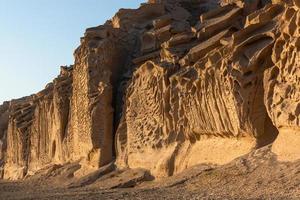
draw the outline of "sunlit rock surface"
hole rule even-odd
[[[38,93],[30,96],[4,103],[0,108],[0,177],[7,179],[20,179],[29,176],[46,167],[77,163],[69,166],[72,172],[67,176],[84,177],[88,174],[114,162],[116,166],[113,170],[136,169],[142,175],[137,175],[138,180],[147,176],[160,177],[171,176],[197,164],[223,165],[253,150],[269,144],[273,144],[273,152],[277,154],[279,159],[292,161],[299,159],[300,129],[300,50],[300,4],[298,0],[288,1],[275,1],[255,0],[249,1],[169,0],[151,0],[137,9],[122,9],[110,20],[103,25],[87,29],[79,47],[74,51],[75,63],[69,67],[61,67],[61,74]]]

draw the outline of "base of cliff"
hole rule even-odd
[[[300,130],[289,129],[285,128],[286,129],[280,129],[280,133],[279,135],[273,144],[272,148],[272,152],[276,154],[279,161],[291,162],[295,161],[300,160],[300,150],[299,146],[300,138]]]
[[[199,165],[184,171],[184,172],[168,178],[153,180],[146,170],[140,169],[116,170],[113,164],[108,165],[82,178],[77,179],[71,175],[78,169],[78,163],[69,164],[64,166],[56,165],[43,170],[39,173],[22,181],[13,182],[5,181],[0,181],[0,199],[109,199],[225,199],[300,199],[300,161],[292,162],[282,162],[277,160],[277,156],[271,152],[271,145],[260,149],[256,150],[225,165],[219,166]]]

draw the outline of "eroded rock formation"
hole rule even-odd
[[[276,40],[273,48],[272,55],[273,66],[265,72],[265,104],[268,110],[268,112],[273,122],[279,131],[279,135],[273,146],[273,151],[278,154],[279,159],[284,161],[300,159],[300,149],[299,151],[300,133],[300,2],[296,0],[290,3],[290,7],[286,8],[282,16],[282,20],[280,21],[279,36]]]
[[[6,137],[7,133],[8,121],[9,113],[8,115],[9,104],[8,102],[4,102],[4,104],[0,106],[0,179],[1,177],[2,179],[4,170],[3,171],[5,157],[6,149]]]
[[[61,73],[52,83],[48,84],[44,90],[34,95],[10,102],[10,113],[7,134],[7,148],[4,173],[4,178],[9,178],[16,179],[21,178],[28,174],[32,173],[50,163],[65,162],[71,158],[71,150],[74,146],[70,144],[73,138],[71,133],[69,131],[69,116],[70,100],[72,89],[72,67],[61,67]]]
[[[258,12],[245,17],[243,8],[229,4],[200,15],[200,21],[193,27],[191,26],[174,33],[170,32],[167,39],[163,41],[157,59],[144,63],[135,72],[127,92],[124,117],[118,133],[118,158],[124,166],[148,168],[156,176],[162,176],[171,175],[193,165],[205,162],[217,164],[223,164],[242,154],[247,153],[252,149],[272,142],[278,133],[267,114],[264,104],[263,71],[272,66],[270,58],[265,60],[266,56],[271,54],[273,44],[276,37],[277,24],[274,19],[280,14],[283,8],[279,5],[268,5]],[[171,22],[166,22],[165,27],[170,26]],[[257,20],[263,16],[268,16],[262,20]]]
[[[171,0],[150,1],[137,9],[122,9],[110,20],[103,25],[87,29],[79,47],[74,53],[75,63],[70,67],[61,67],[61,74],[42,91],[34,95],[5,103],[0,108],[0,178],[2,173],[6,179],[13,179],[23,178],[46,166],[78,161],[81,169],[77,171],[70,176],[82,176],[114,161],[119,171],[125,168],[142,168],[149,171],[152,176],[159,177],[170,176],[199,163],[224,164],[252,150],[274,142],[273,150],[282,159],[294,160],[299,158],[299,135],[300,93],[299,89],[300,41],[299,1],[272,1],[257,0],[251,1]]]

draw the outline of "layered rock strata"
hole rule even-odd
[[[6,148],[6,143],[7,139],[6,139],[8,123],[8,119],[9,115],[8,111],[9,107],[9,102],[4,102],[4,104],[0,106],[0,178],[4,178],[3,177],[4,170],[3,170],[5,158]]]
[[[80,46],[74,52],[75,62],[72,67],[61,67],[61,74],[42,91],[34,95],[5,103],[0,108],[0,178],[4,173],[4,178],[17,179],[27,176],[46,166],[76,161],[80,163],[81,169],[71,176],[82,176],[91,171],[115,161],[117,168],[143,168],[149,171],[152,176],[159,177],[170,176],[198,163],[224,164],[252,150],[274,142],[273,151],[283,160],[294,160],[299,158],[299,117],[300,111],[299,70],[300,58],[299,51],[300,17],[298,0],[286,2],[257,0],[253,1],[219,1],[164,0],[144,2],[139,9],[122,9],[110,20],[103,25],[87,29]]]
[[[117,145],[119,165],[134,167],[141,167],[149,169],[156,177],[170,175],[181,171],[190,166],[201,163],[223,164],[255,148],[271,143],[277,135],[277,131],[267,113],[264,101],[263,72],[272,66],[271,58],[265,59],[272,51],[272,47],[276,38],[277,25],[276,20],[284,8],[280,5],[268,5],[261,10],[246,17],[244,8],[230,4],[220,8],[214,9],[201,15],[198,23],[174,33],[170,32],[162,43],[157,57],[151,61],[147,61],[136,70],[128,88],[123,118],[118,132]],[[159,29],[167,29],[173,22],[166,22],[165,26]],[[147,40],[143,42],[149,45]]]
[[[9,110],[10,114],[7,132],[7,147],[4,174],[4,178],[18,179],[39,169],[48,164],[58,162],[62,163],[68,161],[71,157],[71,149],[75,146],[70,142],[73,138],[71,133],[69,131],[69,116],[70,100],[72,89],[72,68],[62,67],[61,69],[61,73],[52,83],[48,84],[44,90],[34,95],[17,100],[11,101]]]
[[[272,67],[265,72],[265,104],[268,110],[268,112],[273,122],[279,131],[279,135],[273,146],[273,150],[278,156],[280,160],[289,161],[300,159],[300,152],[299,148],[300,136],[300,1],[295,0],[285,10],[282,16],[282,20],[280,22],[279,35],[274,45],[271,57],[274,64]]]

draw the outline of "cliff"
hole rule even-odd
[[[171,176],[198,164],[224,165],[234,159],[266,145],[273,144],[272,151],[278,155],[278,160],[291,161],[299,160],[300,128],[300,4],[299,0],[285,1],[272,1],[256,0],[252,1],[170,0],[152,0],[137,9],[122,9],[110,20],[103,25],[87,29],[79,47],[74,51],[75,63],[69,67],[61,67],[61,73],[39,93],[6,103],[0,107],[0,177],[7,179],[20,179],[34,174],[41,169],[53,165],[63,165],[67,163],[78,162],[80,167],[72,176],[81,177],[113,162],[117,169],[128,169],[143,168],[156,178]]]

